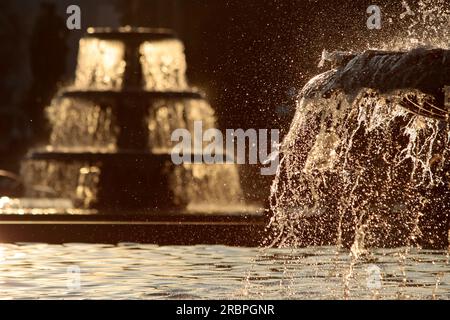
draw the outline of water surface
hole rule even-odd
[[[117,246],[96,244],[74,244],[58,245],[36,244],[0,244],[0,299],[106,299],[303,299],[434,299],[450,299],[450,266],[447,252],[403,248],[378,250],[357,259],[352,259],[347,250],[339,252],[333,247],[311,247],[303,249],[273,249],[239,248],[220,246],[173,246],[161,247],[153,245],[121,244]]]

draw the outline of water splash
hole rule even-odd
[[[403,0],[403,6],[405,10],[399,17],[402,20],[409,21],[408,27],[388,41],[385,41],[378,47],[387,50],[407,50],[420,46],[440,48],[449,48],[450,30],[450,8],[447,0],[421,0],[417,1]]]
[[[449,193],[446,189],[446,173],[448,169],[448,125],[446,121],[428,117],[409,111],[406,97],[413,97],[417,103],[425,107],[425,101],[431,101],[436,105],[443,105],[438,89],[443,87],[446,75],[441,72],[449,56],[449,51],[420,49],[404,53],[369,51],[355,57],[347,65],[314,78],[305,87],[300,95],[295,118],[282,147],[283,157],[279,171],[272,187],[271,205],[274,212],[271,227],[274,232],[273,241],[279,245],[294,245],[344,243],[358,251],[366,246],[405,245],[411,238],[415,242],[433,235],[421,235],[417,227],[423,215],[433,216],[433,207],[439,203],[439,208],[445,205]],[[430,62],[434,57],[438,61],[436,65]],[[415,71],[420,72],[421,77],[415,77]]]

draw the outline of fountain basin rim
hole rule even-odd
[[[172,30],[164,28],[155,28],[133,27],[107,28],[97,27],[89,27],[86,32],[85,38],[94,38],[104,40],[114,40],[138,42],[161,40],[170,39],[176,39],[177,36]]]
[[[252,247],[260,246],[264,234],[267,221],[264,216],[227,215],[168,215],[164,214],[154,215],[136,215],[132,216],[114,215],[101,215],[37,215],[0,215],[0,232],[2,236],[2,242],[8,243],[27,242],[41,242],[59,244],[74,242],[115,244],[126,242],[142,243],[162,245],[200,245],[209,244]]]
[[[25,156],[24,160],[40,160],[71,161],[85,161],[89,162],[104,161],[114,161],[124,159],[135,159],[136,161],[143,160],[147,161],[152,159],[160,161],[163,160],[171,161],[171,156],[170,152],[165,153],[143,152],[132,150],[122,150],[120,149],[116,152],[84,152],[62,151],[57,150],[53,151],[43,150],[35,150],[30,152]],[[195,157],[196,153],[194,152],[190,154]],[[227,155],[218,155],[224,157]]]
[[[69,90],[65,91],[60,94],[61,97],[72,98],[83,98],[87,99],[98,98],[149,98],[153,99],[157,98],[186,99],[203,99],[205,98],[203,94],[197,91],[192,90],[180,91],[149,91],[138,89],[126,89],[121,91],[113,90]]]
[[[25,160],[42,160],[77,161],[83,160],[88,161],[117,160],[125,158],[133,158],[137,160],[143,159],[147,160],[153,158],[160,160],[163,158],[167,158],[170,162],[170,154],[144,152],[125,150],[119,150],[116,152],[72,152],[54,151],[36,150],[31,152],[25,156]]]
[[[133,208],[128,212],[123,209],[86,209],[72,208],[64,209],[55,207],[49,208],[22,208],[0,209],[0,222],[24,220],[29,223],[43,221],[57,221],[61,223],[81,222],[117,224],[150,223],[156,224],[169,222],[176,223],[202,223],[207,224],[224,223],[237,224],[254,223],[267,225],[269,218],[261,204],[248,205],[248,211],[230,209],[226,212],[193,211],[186,209],[169,209],[151,208],[138,210]]]

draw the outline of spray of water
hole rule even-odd
[[[349,298],[354,266],[362,259],[371,260],[371,247],[405,247],[399,255],[399,265],[404,288],[407,282],[406,267],[410,247],[423,245],[433,247],[440,246],[448,231],[448,205],[450,198],[448,185],[449,165],[449,137],[448,111],[444,103],[442,88],[450,82],[448,74],[450,60],[449,39],[450,14],[444,0],[432,1],[420,1],[406,35],[400,35],[380,46],[384,51],[371,50],[358,54],[344,54],[326,55],[336,68],[313,78],[298,95],[296,114],[282,146],[282,160],[271,190],[271,208],[273,215],[268,228],[270,235],[267,240],[267,246],[296,247],[316,245],[337,245],[336,258],[343,247],[350,248],[348,269],[342,273],[344,298]],[[442,276],[438,276],[433,294],[437,291]],[[400,287],[398,297],[405,297]]]
[[[418,1],[404,0],[402,1],[405,11],[399,16],[400,20],[405,20],[409,19],[410,23],[406,29],[388,41],[380,44],[379,47],[383,49],[390,50],[411,49],[420,46],[432,47],[449,48],[450,30],[450,8],[447,0],[420,0]]]

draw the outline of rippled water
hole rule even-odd
[[[85,244],[50,245],[44,244],[23,244],[19,245],[1,244],[0,249],[0,299],[16,298],[97,299],[103,298],[120,299],[231,299],[235,298],[252,299],[345,299],[345,288],[350,299],[384,299],[389,298],[450,299],[450,266],[447,252],[403,248],[378,250],[353,263],[348,251],[337,252],[334,247],[313,247],[302,249],[271,249],[237,248],[221,246],[160,247],[152,245],[122,244],[117,246]],[[374,268],[381,272],[373,273]]]

